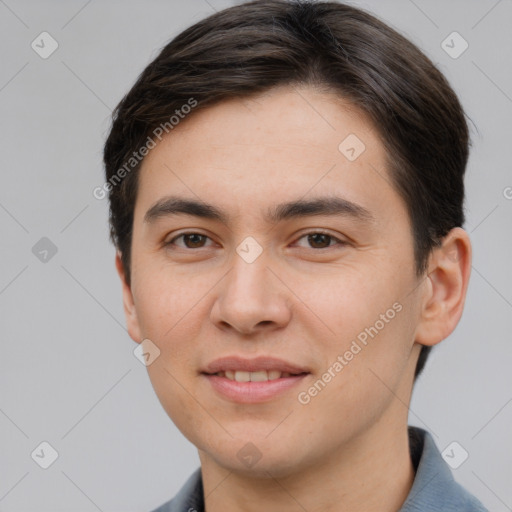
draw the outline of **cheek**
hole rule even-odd
[[[147,368],[151,383],[158,398],[163,408],[169,417],[176,426],[191,442],[196,443],[201,441],[194,438],[196,431],[201,431],[201,424],[208,425],[211,419],[199,405],[197,401],[191,398],[191,393],[186,391],[190,388],[186,377],[178,371],[163,355]]]
[[[171,268],[156,268],[151,270],[149,263],[144,271],[135,276],[133,290],[137,313],[143,336],[149,338],[163,348],[171,341],[177,341],[184,338],[178,333],[186,323],[189,334],[191,327],[190,320],[201,306],[200,300],[208,288],[208,284],[203,282],[202,284],[192,279],[181,279]]]
[[[315,342],[319,350],[326,356],[322,358],[325,366],[320,371],[326,371],[330,368],[337,375],[343,375],[334,386],[348,386],[357,394],[356,387],[362,393],[381,377],[383,381],[395,385],[408,361],[413,344],[413,337],[416,318],[413,296],[410,292],[413,286],[412,281],[403,273],[395,271],[393,276],[390,270],[386,275],[379,272],[372,274],[345,273],[342,278],[330,282],[322,293],[308,294],[311,299],[310,309],[318,313],[321,323],[310,324],[311,330],[308,334]],[[342,359],[343,370],[332,368],[338,359],[339,355]],[[319,336],[319,331],[315,331],[315,327],[322,324],[325,335]]]
[[[397,311],[400,307],[394,304],[401,301],[410,286],[406,282],[406,278],[390,266],[388,268],[366,265],[364,269],[355,266],[345,266],[331,271],[323,276],[310,276],[300,279],[294,279],[294,287],[297,291],[306,312],[309,308],[309,314],[311,318],[317,318],[324,328],[325,333],[331,335],[326,338],[344,340],[353,339],[361,332],[378,322],[378,331],[382,330],[380,315],[384,315],[384,319],[386,327],[399,315]]]
[[[298,391],[303,393],[295,398],[301,405],[297,417],[303,424],[303,428],[313,431],[318,429],[319,421],[323,426],[322,435],[331,438],[341,431],[348,438],[375,423],[393,401],[396,395],[401,396],[401,384],[409,359],[412,335],[410,328],[411,323],[410,312],[404,303],[400,311],[390,308],[376,308],[377,316],[364,309],[358,309],[351,303],[350,315],[358,320],[352,322],[347,318],[347,335],[343,334],[342,319],[339,324],[340,335],[324,349],[330,354],[326,359],[325,367],[319,369],[319,374],[304,388]],[[388,312],[388,323],[380,319],[379,314]],[[370,320],[361,323],[360,318],[366,315]],[[354,329],[353,325],[360,323],[361,327]]]
[[[139,299],[138,312],[143,336],[154,342],[160,348],[160,355],[147,369],[152,385],[161,404],[171,419],[186,436],[190,430],[195,431],[198,421],[207,421],[208,417],[203,417],[204,413],[194,399],[195,391],[192,385],[197,369],[194,365],[198,352],[193,340],[200,338],[200,323],[194,320],[205,314],[204,305],[200,300],[204,293],[190,286],[181,289],[177,284],[175,279],[164,281],[160,279],[155,281],[145,280],[143,287],[139,287]]]

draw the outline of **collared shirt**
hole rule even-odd
[[[398,512],[489,512],[486,508],[473,496],[454,480],[450,468],[442,457],[431,435],[424,430],[417,427],[409,427],[409,441],[411,457],[415,471],[414,482],[406,500]],[[151,512],[205,512],[201,471],[199,467],[192,475],[172,500],[160,506]]]

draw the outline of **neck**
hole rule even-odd
[[[382,418],[381,422],[333,452],[327,460],[302,472],[295,472],[275,479],[268,472],[268,478],[253,478],[221,468],[210,458],[201,453],[202,472],[206,512],[259,512],[263,509],[267,512],[295,511],[324,512],[396,512],[404,502],[412,486],[414,478],[414,469],[411,462],[406,421],[399,427],[392,426]],[[398,418],[402,419],[403,414],[394,410]]]

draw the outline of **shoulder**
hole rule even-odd
[[[161,505],[156,509],[150,512],[204,512],[204,507],[203,490],[201,472],[199,467],[189,478],[182,487],[173,499]]]
[[[455,481],[448,465],[443,458],[431,435],[424,430],[416,427],[409,427],[409,432],[411,451],[411,456],[416,467],[416,474],[413,485],[405,502],[399,512],[432,512],[441,510],[445,512],[489,512],[486,508],[472,495],[463,487]]]

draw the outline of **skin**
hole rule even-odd
[[[310,88],[279,87],[257,97],[230,100],[189,115],[147,155],[142,165],[133,226],[131,285],[127,285],[119,253],[115,261],[123,286],[123,299],[129,334],[136,343],[149,338],[162,352],[148,368],[151,382],[165,411],[200,453],[207,512],[254,511],[397,511],[404,501],[414,480],[407,439],[407,415],[413,384],[413,375],[421,345],[435,345],[452,333],[462,313],[471,265],[471,245],[466,231],[456,227],[445,238],[442,247],[432,252],[426,274],[418,278],[415,273],[411,224],[403,201],[391,184],[383,145],[367,117],[339,97]],[[199,371],[218,357],[234,354],[243,357],[271,355],[310,369],[310,373],[297,388],[261,404],[236,404],[217,394]],[[309,216],[269,224],[263,219],[267,209],[286,201],[338,194],[370,210],[374,220],[366,223],[347,216]],[[306,405],[299,403],[296,395],[312,386],[350,346],[353,340],[398,301],[403,309]],[[156,201],[169,194],[205,201],[225,210],[230,217],[227,223],[186,215],[170,216],[148,223],[143,217]],[[356,134],[367,148],[353,163],[337,147],[349,134]],[[247,263],[235,250],[248,235],[256,239],[264,251],[253,263]],[[249,468],[236,455],[249,442],[255,445],[262,458]],[[305,235],[323,230],[335,238],[310,240]],[[174,238],[190,231],[207,236],[201,239]]]

